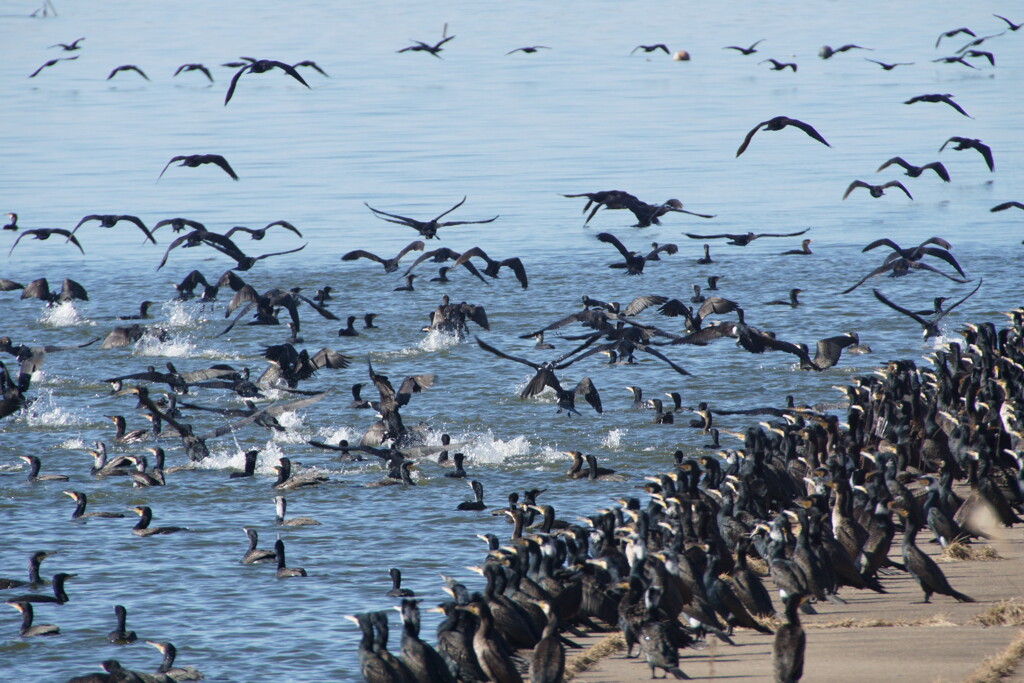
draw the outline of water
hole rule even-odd
[[[53,309],[3,293],[3,332],[20,344],[77,344],[105,334],[143,299],[155,300],[155,322],[171,333],[170,342],[50,354],[32,386],[33,407],[0,423],[0,576],[20,577],[30,551],[56,550],[43,572],[73,571],[68,605],[38,607],[37,621],[61,626],[58,639],[19,639],[15,611],[2,620],[0,670],[7,680],[63,680],[113,656],[135,669],[154,670],[160,656],[148,647],[107,644],[114,604],[124,604],[139,638],[173,641],[181,663],[196,666],[214,681],[357,680],[356,629],[341,615],[389,606],[387,568],[396,565],[427,606],[441,599],[440,571],[480,584],[464,567],[483,557],[475,533],[509,534],[503,520],[453,509],[472,492],[427,460],[418,468],[416,489],[362,487],[382,477],[380,466],[344,464],[305,445],[305,439],[355,439],[373,422],[370,413],[348,410],[350,384],[366,380],[365,360],[395,381],[411,373],[435,372],[438,383],[402,410],[406,421],[451,434],[494,507],[512,490],[547,488],[541,499],[569,519],[603,505],[667,463],[673,450],[701,451],[707,438],[683,425],[653,425],[649,413],[631,411],[627,384],[728,408],[780,404],[788,393],[807,403],[838,398],[833,387],[892,358],[922,358],[968,321],[995,320],[1019,301],[1020,213],[989,213],[990,206],[1019,197],[1021,112],[1009,94],[1021,91],[1022,38],[1012,32],[982,46],[995,52],[998,67],[930,64],[965,42],[958,37],[933,48],[938,33],[965,24],[981,35],[1001,31],[995,3],[821,3],[808,7],[529,2],[486,6],[287,4],[256,1],[235,13],[205,3],[60,5],[58,18],[27,20],[32,2],[8,3],[0,75],[5,99],[0,120],[0,210],[19,212],[22,227],[72,227],[87,213],[136,213],[149,225],[172,216],[189,216],[216,230],[288,219],[304,236],[272,231],[263,242],[238,241],[247,254],[309,246],[298,254],[263,261],[242,276],[257,289],[333,286],[337,316],[377,311],[381,329],[339,339],[336,324],[302,310],[304,348],[329,346],[354,358],[348,370],[322,371],[301,388],[332,391],[326,399],[288,420],[284,436],[251,427],[211,441],[212,457],[194,471],[170,474],[167,488],[134,491],[126,482],[93,480],[83,448],[114,433],[105,415],[125,414],[132,429],[147,426],[128,397],[111,397],[103,379],[171,361],[183,371],[223,362],[261,372],[261,349],[286,337],[284,328],[238,326],[223,337],[225,297],[214,305],[170,302],[171,286],[195,267],[215,279],[231,262],[208,249],[175,249],[162,271],[153,271],[173,235],[165,227],[150,246],[131,225],[81,227],[85,256],[59,240],[25,241],[0,262],[0,276],[20,281],[71,277],[88,288],[91,300]],[[540,352],[516,337],[578,310],[580,295],[625,302],[651,292],[685,299],[710,274],[722,275],[721,294],[742,303],[750,323],[803,343],[852,330],[875,350],[824,373],[799,372],[783,354],[748,355],[727,342],[667,352],[693,376],[678,376],[653,359],[611,368],[592,357],[559,373],[567,384],[589,375],[602,393],[605,415],[556,416],[552,397],[518,400],[530,369],[419,331],[442,295],[485,305],[492,330],[481,336],[507,352],[540,362],[571,347],[553,334],[556,352]],[[447,287],[427,282],[437,267],[423,263],[414,293],[390,293],[401,281],[368,261],[341,263],[340,254],[359,247],[390,257],[416,237],[414,231],[376,220],[362,204],[425,219],[467,197],[453,219],[500,218],[491,225],[445,227],[430,248],[482,246],[493,257],[521,256],[531,277],[524,292],[507,271],[486,286],[459,271]],[[916,325],[876,302],[871,286],[915,309],[939,295],[961,297],[972,288],[931,275],[873,281],[846,297],[836,294],[881,262],[882,252],[860,253],[860,247],[884,235],[908,246],[936,234],[949,240],[970,278],[985,277],[982,290],[947,319],[944,340],[922,342]],[[322,526],[283,530],[290,565],[306,567],[309,578],[278,581],[267,566],[241,566],[244,524],[258,528],[263,548],[274,542],[272,467],[281,455],[331,475],[331,484],[289,494],[289,515],[314,516]],[[584,229],[580,201],[558,195],[616,188],[653,202],[675,197],[715,220],[670,215],[661,226],[635,231],[626,212],[601,212]],[[86,492],[95,511],[151,504],[156,524],[187,525],[191,532],[142,540],[130,534],[130,519],[72,524],[65,487]],[[222,101],[231,71],[215,65],[241,54],[292,61],[315,59],[331,78],[304,71],[310,91],[278,72],[244,77],[228,107]],[[761,239],[742,249],[711,240],[713,265],[696,265],[703,243],[681,233],[788,232],[808,227],[814,256],[777,258],[800,239]],[[676,241],[681,251],[632,278],[605,267],[616,253],[593,237],[606,229],[634,249]],[[565,481],[569,449],[591,452],[632,478],[629,484]],[[752,125],[781,113],[812,123],[833,146],[830,150],[792,129],[759,133],[738,160],[734,151]],[[872,171],[897,153],[916,163],[943,160],[954,182]],[[242,178],[236,183],[212,166],[158,172],[174,154],[222,153]],[[871,198],[863,190],[839,199],[855,177],[874,183],[900,177],[915,196]],[[936,151],[950,135],[981,138],[995,150],[995,174],[972,152]],[[455,38],[438,58],[394,52],[414,40],[438,41],[445,21]],[[663,41],[694,56],[688,63],[628,54],[635,44]],[[45,46],[86,36],[79,58],[24,78],[58,51]],[[41,456],[45,472],[69,474],[72,482],[26,484],[23,452]],[[251,447],[263,448],[255,480],[229,481],[227,476]],[[951,92],[974,120],[938,104],[900,104],[913,95]],[[818,47],[849,42],[875,48],[819,60]],[[197,72],[170,78],[179,64],[199,61],[214,69],[213,87]],[[796,286],[805,289],[799,309],[764,307]],[[798,74],[772,72],[756,62],[769,56],[799,63]],[[127,74],[104,80],[113,66],[136,63],[152,81]],[[720,47],[767,38],[750,58]],[[232,407],[240,400],[202,391],[193,401]],[[862,58],[917,62],[886,73]],[[201,434],[221,424],[216,416],[188,416]],[[679,326],[648,311],[640,319],[676,332]],[[169,465],[184,464],[179,444],[167,439]],[[554,47],[531,55],[504,53],[532,43]],[[742,430],[750,421],[719,419],[722,428]],[[141,446],[111,446],[114,453],[141,453]]]

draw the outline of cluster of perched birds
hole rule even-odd
[[[697,417],[688,423],[712,439],[707,455],[677,452],[665,472],[647,478],[646,499],[623,497],[617,506],[590,514],[582,524],[559,519],[553,506],[537,502],[542,491],[509,494],[509,504],[494,511],[512,523],[510,544],[486,534],[487,554],[478,569],[485,586],[475,592],[453,577],[444,577],[451,599],[436,606],[443,614],[434,648],[420,638],[420,603],[392,568],[390,598],[401,598],[401,655],[389,652],[387,611],[367,611],[350,616],[363,635],[358,648],[362,674],[369,681],[562,681],[570,640],[585,631],[622,630],[629,656],[643,656],[651,671],[684,679],[679,649],[699,649],[709,636],[730,644],[733,628],[746,628],[774,636],[774,676],[782,682],[801,678],[805,641],[799,615],[842,602],[840,588],[885,592],[885,577],[890,570],[908,572],[918,582],[927,602],[936,593],[969,603],[973,599],[950,586],[939,566],[916,545],[926,527],[942,546],[986,538],[990,531],[978,522],[980,509],[1012,527],[1024,511],[1024,469],[1019,416],[1023,379],[1024,310],[1012,311],[1010,326],[967,325],[964,344],[936,352],[927,368],[906,360],[890,363],[880,374],[856,377],[838,406],[716,409],[711,402],[683,406],[679,393],[668,407],[660,399],[644,400],[640,387],[631,387],[634,409],[651,412],[657,424],[673,424],[683,412]],[[134,215],[85,215],[74,228],[22,228],[15,213],[4,229],[17,233],[8,254],[27,236],[41,241],[59,237],[85,254],[80,228],[98,222],[104,228],[133,224],[155,246],[158,229],[169,225],[175,234],[155,269],[189,248],[206,247],[235,263],[216,281],[194,270],[175,286],[179,299],[217,300],[221,287],[233,292],[224,317],[234,317],[220,335],[242,322],[278,326],[286,313],[290,336],[260,355],[268,362],[259,378],[225,363],[183,372],[171,363],[105,379],[114,395],[134,401],[148,429],[128,429],[125,416],[111,415],[117,447],[177,440],[190,462],[210,457],[207,441],[257,426],[271,431],[285,430],[278,417],[313,405],[327,395],[298,387],[322,370],[342,370],[354,359],[326,347],[312,353],[302,347],[300,310],[307,306],[325,320],[340,319],[330,310],[330,286],[308,298],[298,287],[261,292],[238,276],[270,258],[306,248],[249,256],[236,235],[261,241],[272,227],[304,237],[292,223],[279,219],[261,228],[236,226],[219,233],[188,217],[148,222]],[[704,347],[727,336],[740,351],[791,355],[795,368],[822,373],[840,362],[843,353],[871,352],[856,332],[838,332],[814,344],[789,342],[746,322],[746,304],[718,295],[707,296],[694,284],[693,298],[649,294],[623,304],[582,297],[582,306],[539,329],[523,331],[539,352],[551,350],[544,333],[579,343],[551,360],[535,361],[508,353],[478,336],[480,351],[532,368],[521,398],[553,392],[558,412],[578,415],[576,398],[604,411],[599,391],[589,376],[564,385],[556,373],[599,353],[619,365],[651,356],[681,376],[689,375],[671,347]],[[468,479],[464,455],[444,435],[441,446],[426,446],[429,435],[422,425],[407,426],[400,413],[414,395],[431,388],[431,373],[406,377],[398,387],[367,362],[368,378],[379,396],[374,402],[360,396],[363,384],[354,384],[352,409],[372,408],[378,415],[358,443],[309,441],[350,461],[380,461],[388,468],[381,485],[415,486],[410,472],[420,460],[453,467],[446,477]],[[414,229],[419,237],[391,258],[356,248],[340,257],[345,262],[370,260],[397,274],[402,259],[420,251],[394,291],[414,291],[414,269],[428,260],[440,266],[435,282],[446,283],[462,267],[483,284],[496,280],[507,267],[523,290],[530,284],[522,257],[493,258],[481,248],[425,250],[443,227],[491,223],[500,219],[448,220],[467,200],[423,221],[367,205],[372,217]],[[0,420],[31,408],[31,380],[48,355],[98,343],[104,349],[168,337],[150,318],[151,300],[123,318],[126,323],[81,346],[21,346],[0,338],[0,351],[17,359],[17,372],[0,363]],[[941,236],[909,248],[880,238],[863,248],[889,250],[883,261],[843,293],[877,276],[934,273],[958,284],[969,283],[951,244]],[[601,209],[630,211],[638,229],[679,214],[712,220],[675,199],[652,205],[623,190],[567,194],[586,199],[586,225]],[[162,447],[152,447],[152,468],[145,455],[109,456],[103,442],[93,452],[95,478],[125,476],[140,490],[173,484]],[[103,661],[104,674],[88,674],[71,680],[83,682],[197,680],[203,675],[191,667],[174,667],[174,645],[165,641],[146,641],[164,656],[156,675],[124,669],[116,659]],[[443,297],[426,329],[464,339],[471,327],[491,330],[484,306]],[[58,635],[55,624],[34,624],[33,603],[66,603],[65,582],[74,574],[58,573],[52,579],[53,596],[35,592],[5,598],[22,616],[22,637]],[[617,236],[605,231],[595,235],[622,258],[608,267],[641,276],[646,267],[681,252],[675,243],[632,250]],[[940,321],[978,292],[983,282],[951,304],[938,296],[931,310],[900,305],[875,289],[878,302],[916,322],[926,338],[940,334]],[[44,277],[24,285],[0,280],[0,289],[53,305],[89,299],[84,286],[65,278],[59,292]],[[236,70],[225,95],[226,106],[243,76],[278,70],[309,87],[297,69],[308,66],[327,76],[312,60],[293,64],[249,57],[223,65]],[[246,528],[245,564],[276,563],[276,577],[306,577],[306,570],[287,566],[283,539],[277,538],[273,551],[260,549],[256,529]],[[721,451],[715,415],[769,416],[775,420],[736,434],[743,448]],[[274,494],[320,485],[326,477],[280,457]],[[758,132],[795,128],[823,146],[831,144],[809,123],[781,115],[755,125],[744,137],[735,155],[742,156]],[[614,482],[622,476],[574,450],[568,479]],[[809,230],[784,233],[685,233],[691,238],[744,247],[761,238],[795,238]],[[974,49],[995,35],[981,37],[964,28],[942,33],[935,45],[962,33],[974,39],[954,56],[937,60],[977,68],[967,61],[994,55]],[[240,179],[223,155],[174,155],[161,172],[211,164]],[[152,526],[153,511],[147,504],[129,508],[140,517],[131,532],[143,538],[187,531],[183,526]],[[952,182],[945,164],[914,166],[898,155],[882,163],[877,172],[898,165],[909,178],[931,171],[943,182]],[[45,550],[30,557],[28,581],[0,579],[0,590],[35,590],[47,583],[38,572]],[[992,149],[976,138],[950,137],[940,148],[977,151],[994,172]],[[125,517],[121,512],[89,511],[82,491],[64,491],[75,503],[72,520]],[[877,185],[854,179],[843,196],[865,188],[873,198],[894,187],[913,198],[900,180]],[[38,456],[25,456],[29,482],[67,481],[69,477],[42,471]],[[111,643],[131,644],[136,638],[117,604]],[[312,527],[316,519],[286,517],[286,498],[275,497],[275,524]],[[222,392],[245,399],[245,408],[225,408],[192,397]],[[455,36],[416,43],[397,52],[426,52],[436,57]],[[906,103],[944,103],[961,114],[970,115],[947,93],[912,96]],[[199,432],[188,415],[215,413],[226,421],[209,432]],[[469,481],[475,497],[458,510],[485,511],[482,482]],[[682,334],[640,316],[683,317]],[[755,557],[766,567],[779,600],[747,562]],[[245,467],[234,480],[254,476],[258,451],[245,452]],[[199,71],[212,83],[212,73],[201,64],[183,64],[174,74]],[[810,238],[781,256],[811,256]],[[822,60],[862,46],[822,47]],[[665,44],[641,45],[632,51],[671,53]],[[354,314],[337,336],[358,336]],[[888,558],[900,527],[901,562]],[[798,289],[788,299],[763,304],[799,307]],[[760,43],[722,48],[754,55]],[[82,39],[56,46],[69,53],[82,49]],[[549,48],[538,44],[509,51],[530,54]],[[50,60],[29,77],[78,55]],[[1019,201],[996,205],[991,211],[1024,207]],[[123,65],[111,71],[146,73],[134,65]],[[708,243],[698,263],[713,263]],[[286,397],[259,408],[253,400]],[[769,59],[776,70],[798,66]],[[374,313],[366,314],[363,329],[372,329]],[[952,485],[967,482],[966,499]],[[703,291],[718,292],[716,276]]]

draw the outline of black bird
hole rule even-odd
[[[991,208],[989,212],[997,212],[1006,210],[1011,208],[1015,208],[1024,210],[1024,203],[1017,201],[1009,201],[997,205]]]
[[[354,324],[357,316],[348,316],[346,327],[339,329],[338,336],[348,336],[350,337],[359,336],[359,332],[355,329]]]
[[[486,264],[482,272],[493,279],[497,278],[501,268],[506,267],[512,271],[523,289],[528,288],[528,279],[525,267],[519,257],[513,257],[501,260],[497,260],[490,257],[479,247],[474,247],[467,250],[455,260],[452,269],[462,265],[468,269],[481,280],[486,282],[476,268],[470,261],[473,258],[482,258]]]
[[[972,69],[978,68],[968,62],[967,62],[963,55],[952,55],[954,56],[943,57],[931,60],[934,63],[948,63],[946,64],[958,63]]]
[[[378,317],[376,313],[366,313],[364,316],[364,329],[376,329],[377,327],[373,322],[374,318]]]
[[[10,602],[32,602],[41,603],[64,604],[69,601],[69,597],[64,589],[64,585],[67,579],[76,577],[76,575],[61,572],[53,575],[52,580],[52,595],[32,593],[33,594],[25,594],[9,599]]]
[[[110,642],[115,644],[122,645],[129,644],[137,640],[137,636],[135,632],[126,629],[126,610],[124,606],[115,604],[114,609],[117,624],[115,629],[108,633],[107,637]]]
[[[734,46],[726,46],[721,49],[731,49],[736,50],[745,55],[749,56],[749,55],[757,52],[756,47],[758,45],[766,39],[760,39],[748,47]]]
[[[774,637],[772,649],[772,659],[775,683],[795,683],[802,678],[806,645],[806,634],[801,626],[798,609],[808,596],[799,593],[789,596],[785,601],[785,617],[786,623],[778,628]]]
[[[798,299],[798,295],[804,290],[797,288],[792,288],[789,294],[789,298],[786,300],[773,300],[768,302],[764,305],[778,305],[789,306],[793,308],[798,307],[801,303]]]
[[[668,48],[665,44],[655,44],[651,45],[638,45],[632,50],[630,54],[634,53],[638,50],[642,50],[646,53],[650,53],[655,51],[660,50],[664,51],[666,55],[671,54]]]
[[[445,24],[441,40],[434,45],[430,45],[420,41],[413,41],[414,45],[406,47],[397,51],[397,53],[412,52],[427,52],[441,60],[439,52],[443,50],[443,46],[448,42],[457,36],[446,36],[447,23]]]
[[[505,54],[508,55],[518,52],[522,52],[528,54],[532,54],[536,52],[541,49],[551,49],[549,46],[535,45],[531,46],[517,48],[510,51]]]
[[[279,61],[262,59],[252,61],[239,69],[232,78],[225,99],[225,106],[230,100],[241,76],[246,73],[251,73],[260,74],[278,68],[308,88],[310,87],[293,66]]]
[[[181,232],[187,228],[194,230],[200,229],[205,230],[205,225],[197,221],[179,217],[174,218],[161,220],[154,225],[151,232],[155,232],[158,228],[169,225],[172,226],[173,232],[177,233]]]
[[[612,264],[608,267],[625,269],[627,275],[637,275],[642,274],[647,261],[651,260],[651,254],[658,255],[662,252],[673,254],[679,250],[676,244],[661,245],[645,256],[637,252],[628,250],[613,234],[601,232],[596,236],[599,241],[613,245],[623,257],[624,262]]]
[[[880,292],[877,289],[873,290],[875,297],[880,301],[894,310],[903,314],[911,318],[921,325],[922,329],[922,333],[925,339],[935,336],[939,336],[941,333],[938,326],[939,322],[953,310],[969,298],[975,294],[983,283],[983,279],[979,279],[978,285],[967,295],[955,303],[942,310],[935,312],[934,317],[930,320],[925,318],[917,313],[902,307],[894,303],[888,299]]]
[[[388,597],[403,598],[414,597],[414,591],[407,589],[401,587],[402,579],[401,571],[397,568],[389,568],[389,574],[392,581],[392,587],[385,595]]]
[[[277,560],[277,570],[276,574],[277,578],[305,577],[309,575],[304,568],[288,568],[286,564],[285,545],[279,534],[275,543],[275,553]]]
[[[405,276],[405,284],[395,288],[391,291],[414,291],[413,279],[419,276],[414,273],[412,273]]]
[[[53,66],[62,61],[71,61],[79,58],[77,55],[76,56],[67,58],[57,58],[49,60],[33,72],[28,78],[33,78],[37,76],[43,69]]]
[[[572,391],[564,390],[554,373],[555,370],[563,369],[572,364],[574,360],[566,361],[577,349],[553,361],[542,364],[512,356],[476,338],[478,345],[483,349],[497,356],[532,367],[537,372],[520,393],[520,398],[526,398],[540,394],[548,386],[556,392],[559,413],[565,411],[570,414],[578,413],[575,407],[575,396],[580,395],[599,413],[603,412],[600,397],[596,388],[588,377],[583,378]]]
[[[360,249],[348,252],[340,258],[344,261],[351,261],[364,258],[378,262],[382,265],[386,273],[390,273],[396,271],[399,263],[402,258],[411,251],[422,251],[425,247],[425,242],[418,240],[406,245],[394,258],[384,258],[365,250]]]
[[[190,63],[179,66],[172,77],[175,77],[183,72],[199,71],[207,77],[210,83],[214,83],[214,80],[211,73],[207,67],[200,63]]]
[[[47,624],[33,625],[34,614],[32,606],[30,602],[8,600],[6,603],[19,611],[22,615],[22,623],[19,630],[20,635],[24,637],[40,636],[45,635],[55,635],[61,633],[58,626],[51,624]]]
[[[891,277],[900,277],[908,274],[913,270],[925,270],[937,273],[960,284],[965,284],[967,280],[959,280],[921,261],[924,256],[930,255],[945,261],[952,266],[960,275],[964,276],[964,272],[954,257],[948,250],[951,246],[947,241],[937,237],[933,237],[926,240],[916,247],[909,249],[904,249],[888,238],[883,238],[875,241],[866,246],[862,251],[867,251],[880,246],[887,246],[893,249],[893,253],[887,256],[883,264],[871,271],[852,286],[840,293],[845,294],[851,292],[872,277],[889,271]],[[930,247],[931,243],[939,247]]]
[[[969,50],[965,52],[965,57],[978,58],[984,58],[988,60],[991,66],[995,66],[994,54],[991,52],[976,50]]]
[[[746,150],[756,132],[760,130],[769,131],[778,131],[788,126],[793,126],[803,131],[809,136],[825,145],[830,147],[830,144],[810,125],[798,120],[783,116],[776,116],[776,117],[760,123],[751,129],[738,149],[736,155],[738,157]]]
[[[905,506],[894,500],[889,503],[889,507],[895,511],[904,520],[905,528],[902,547],[903,562],[909,573],[916,579],[924,593],[924,603],[929,603],[932,595],[936,593],[952,597],[959,602],[974,603],[974,599],[953,589],[944,574],[935,561],[917,547],[915,539],[920,528],[919,513],[908,510]]]
[[[1000,19],[1005,22],[1008,26],[1008,31],[1015,32],[1024,26],[1024,22],[1019,24],[1015,24],[1008,19],[1000,15],[993,14],[993,16]]]
[[[978,139],[973,139],[955,136],[948,139],[939,149],[940,153],[949,143],[955,143],[954,150],[959,151],[970,149],[975,149],[983,156],[990,171],[994,171],[994,159],[992,153],[991,148],[983,143]]]
[[[154,647],[162,654],[163,658],[161,663],[157,670],[157,676],[165,676],[171,681],[190,681],[201,680],[206,677],[198,670],[193,666],[175,667],[174,664],[177,653],[176,647],[171,642],[165,642],[145,641],[147,645]],[[127,681],[131,679],[123,679]]]
[[[898,156],[892,158],[885,162],[876,169],[876,173],[894,164],[904,168],[907,176],[914,178],[921,176],[927,170],[932,170],[945,182],[950,182],[950,177],[947,170],[943,164],[937,161],[926,164],[922,166],[915,166]]]
[[[250,239],[258,241],[264,239],[268,230],[272,227],[280,226],[294,233],[302,238],[301,232],[293,225],[287,221],[283,220],[279,220],[270,223],[262,228],[258,229],[249,228],[244,226],[235,226],[228,230],[223,236],[229,237],[236,232],[244,232],[250,235]]]
[[[858,179],[853,181],[846,190],[843,196],[844,201],[855,188],[863,188],[868,189],[872,197],[877,198],[881,197],[884,193],[885,189],[892,187],[900,188],[911,200],[913,197],[902,183],[897,180],[890,181],[881,185],[872,185]]]
[[[78,240],[72,235],[71,231],[64,229],[60,229],[39,228],[37,229],[31,229],[21,232],[9,251],[9,256],[13,250],[22,239],[27,236],[42,241],[49,239],[53,235],[58,235],[65,236],[67,240],[74,244],[81,252],[84,256],[84,250]]]
[[[152,517],[152,512],[149,506],[137,506],[135,507],[127,508],[140,516],[140,520],[132,530],[132,534],[142,537],[147,537],[155,535],[164,535],[189,530],[183,527],[172,526],[154,527],[149,527]]]
[[[957,35],[962,34],[970,35],[972,37],[977,37],[975,33],[966,27],[959,28],[943,32],[938,37],[934,46],[937,48],[943,38],[951,38]]]
[[[886,71],[892,71],[896,66],[911,65],[915,63],[886,63],[868,58],[864,58],[868,61],[879,65],[882,69]]]
[[[647,227],[651,225],[660,225],[660,218],[669,213],[683,213],[709,219],[716,216],[692,212],[684,209],[681,201],[677,199],[670,199],[661,204],[653,205],[642,201],[628,192],[617,190],[590,193],[568,194],[561,195],[568,198],[585,197],[589,200],[582,210],[584,214],[594,206],[584,223],[586,226],[602,207],[609,210],[628,210],[632,212],[638,221],[633,227]]]
[[[42,561],[48,557],[54,555],[54,552],[40,551],[36,551],[29,556],[28,567],[28,581],[24,581],[16,579],[0,578],[0,590],[4,590],[19,587],[25,587],[34,588],[47,583],[47,581],[41,578],[39,572]]]
[[[146,80],[150,80],[146,74],[138,67],[134,65],[122,65],[113,69],[108,76],[106,80],[110,80],[118,73],[124,71],[135,71]]]
[[[258,541],[258,535],[255,529],[244,527],[243,530],[247,537],[248,541],[248,548],[241,561],[244,564],[256,564],[276,560],[276,555],[275,551],[262,549],[257,549]]]
[[[746,246],[751,242],[762,237],[789,237],[802,235],[809,231],[810,228],[792,233],[757,233],[749,232],[745,234],[734,234],[730,233],[710,235],[700,235],[689,233],[685,233],[687,237],[694,239],[718,239],[720,238],[729,240],[728,244],[736,246]]]
[[[82,37],[69,44],[59,43],[49,46],[48,45],[48,49],[55,47],[61,47],[63,51],[73,51],[80,50],[82,46],[78,45],[86,38]]]
[[[217,165],[229,175],[233,180],[237,181],[240,179],[223,156],[215,154],[197,154],[193,155],[181,155],[172,157],[158,176],[158,182],[169,166],[176,162],[182,162],[177,166],[184,167],[195,168],[201,165],[212,163]]]
[[[865,48],[861,46],[853,44],[847,44],[835,49],[834,49],[827,45],[821,47],[818,54],[821,59],[828,59],[838,53],[848,51],[852,49],[860,49],[871,50],[871,48]]]
[[[456,510],[463,511],[481,511],[487,508],[483,501],[483,485],[478,481],[472,480],[468,482],[474,493],[474,500],[470,501],[464,501],[457,506]]]
[[[812,240],[808,238],[801,241],[801,248],[784,251],[779,255],[808,255],[813,253],[809,246]]]
[[[47,278],[40,278],[25,285],[20,299],[35,298],[45,301],[49,304],[66,302],[76,300],[89,301],[88,293],[82,285],[68,278],[63,279],[61,290],[50,292]]]
[[[7,213],[8,223],[2,226],[2,230],[15,231],[19,230],[18,221],[18,213]]]
[[[441,222],[440,219],[449,214],[464,204],[467,198],[465,195],[462,200],[449,209],[428,221],[422,221],[378,210],[363,202],[367,207],[379,217],[387,222],[408,226],[416,230],[426,239],[437,238],[437,232],[439,228],[457,225],[490,223],[496,220],[499,216],[484,220],[466,221],[447,221]]]
[[[76,507],[71,517],[72,520],[91,518],[124,518],[124,513],[106,512],[86,512],[86,508],[88,499],[85,493],[73,491],[63,491],[64,494],[72,498],[76,502]]]
[[[304,60],[291,65],[295,68],[303,67],[306,68],[311,68],[313,69],[325,77],[330,77],[315,61],[311,60]]]
[[[772,70],[779,71],[785,70],[786,68],[790,68],[795,74],[798,69],[798,65],[793,62],[781,62],[772,58],[761,60],[758,64],[771,63],[772,67]]]
[[[904,104],[912,104],[917,102],[946,103],[965,117],[972,118],[960,105],[953,101],[951,94],[927,94],[925,95],[915,96],[904,102]]]
[[[72,236],[84,223],[91,221],[99,221],[102,228],[112,228],[118,223],[123,221],[132,223],[138,227],[144,234],[149,241],[156,244],[156,242],[151,232],[137,216],[129,215],[102,215],[92,214],[83,217],[71,232]]]

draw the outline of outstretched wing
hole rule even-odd
[[[613,245],[625,259],[629,259],[631,255],[630,251],[626,249],[624,245],[611,233],[602,232],[597,234],[597,238],[599,241]]]
[[[749,131],[736,153],[736,157],[740,156],[747,148],[756,132],[764,125],[769,122],[765,121],[758,124]]]
[[[536,370],[540,370],[542,366],[541,365],[528,360],[512,356],[490,345],[483,341],[478,337],[474,337],[481,348],[499,357],[514,361],[526,365],[535,369]]]

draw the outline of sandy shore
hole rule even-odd
[[[888,595],[844,588],[840,594],[848,605],[817,604],[819,614],[802,617],[808,638],[804,681],[933,681],[1000,680],[976,678],[989,660],[1002,654],[1018,636],[1024,635],[1024,600],[1024,539],[1019,529],[1003,529],[1001,538],[990,543],[1003,560],[943,560],[938,545],[923,542],[920,546],[937,560],[953,587],[975,598],[976,603],[959,603],[945,596],[933,596],[931,604],[921,604],[923,593],[910,575],[899,573],[882,578]],[[736,646],[729,646],[712,637],[704,650],[681,649],[681,667],[693,680],[734,680],[755,683],[772,680],[771,659],[772,636],[738,628],[733,636]],[[650,680],[650,671],[641,659],[625,659],[621,651],[603,658],[572,680],[590,683],[616,683]],[[1018,598],[1022,612],[1012,625],[985,626],[980,621],[1003,601]],[[1002,680],[1024,682],[1024,665]],[[891,555],[899,560],[901,536],[897,535]],[[778,606],[777,594],[767,577],[766,582]],[[588,646],[600,641],[601,637],[584,638]],[[974,549],[984,548],[986,544],[974,543]]]

